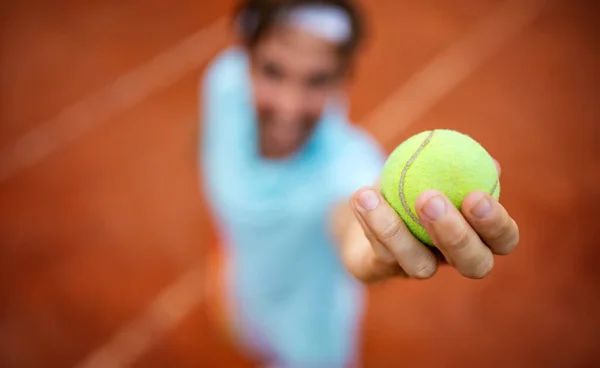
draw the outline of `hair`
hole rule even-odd
[[[313,4],[337,7],[346,13],[351,24],[351,35],[345,43],[339,45],[339,51],[342,56],[347,57],[351,57],[363,40],[364,36],[364,25],[361,11],[353,1],[349,0],[244,0],[239,5],[235,13],[235,18],[236,26],[244,44],[247,48],[252,49],[275,25],[277,16],[284,10],[288,10],[300,6]]]

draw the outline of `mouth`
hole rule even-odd
[[[271,138],[277,143],[284,146],[296,144],[295,143],[300,140],[300,139],[303,134],[303,130],[301,128],[301,123],[276,122],[271,124],[269,130]]]
[[[263,125],[264,135],[267,145],[272,147],[276,150],[282,152],[289,152],[295,150],[301,143],[305,135],[304,123],[297,121],[271,120],[270,119]]]

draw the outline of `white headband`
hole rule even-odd
[[[292,8],[289,12],[284,12],[277,20],[287,22],[292,25],[326,40],[336,44],[341,44],[348,41],[352,32],[350,20],[347,13],[340,8],[323,4],[308,4]]]

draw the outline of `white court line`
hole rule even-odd
[[[492,53],[500,49],[503,43],[516,34],[533,21],[543,8],[544,1],[532,1],[512,0],[502,4],[471,31],[434,59],[373,111],[366,121],[365,127],[375,133],[377,139],[393,138],[401,131],[417,120],[445,95],[453,90],[459,83],[463,81]],[[167,331],[175,328],[187,314],[202,303],[208,291],[200,269],[193,269],[159,296],[146,313],[129,325],[118,331],[107,344],[92,352],[77,368],[126,367],[134,362],[151,348]],[[389,120],[399,121],[398,125],[390,132]],[[170,313],[157,313],[164,305]],[[200,285],[205,286],[203,290],[198,289]]]
[[[497,9],[488,17],[483,19],[464,36],[441,53],[417,72],[400,88],[393,93],[369,115],[365,121],[364,127],[378,140],[384,142],[397,138],[398,134],[419,119],[437,103],[466,79],[486,60],[506,42],[534,20],[549,1],[541,0],[529,0],[525,1],[509,0],[499,5]],[[397,123],[390,125],[390,120]]]
[[[56,117],[39,125],[19,139],[0,150],[0,183],[18,174],[24,169],[42,161],[52,153],[84,135],[98,125],[141,102],[155,92],[173,85],[188,73],[198,68],[210,58],[226,41],[228,21],[226,17],[222,17],[166,50],[139,67],[121,76],[111,84],[65,109]]]
[[[142,314],[128,325],[119,330],[108,343],[96,350],[75,367],[80,368],[120,368],[130,366],[153,346],[156,341],[163,337],[166,332],[178,325],[202,302],[207,292],[205,271],[204,265],[198,265],[182,275],[158,296]]]

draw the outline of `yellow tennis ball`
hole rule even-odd
[[[415,202],[420,194],[428,190],[437,190],[445,194],[459,211],[464,198],[470,193],[479,190],[484,191],[499,199],[500,187],[497,167],[492,157],[479,143],[467,135],[451,130],[441,130],[423,131],[411,137],[399,145],[390,155],[385,164],[380,182],[380,190],[386,201],[395,209],[412,233],[425,244],[434,246],[431,239],[421,224],[415,210]]]

